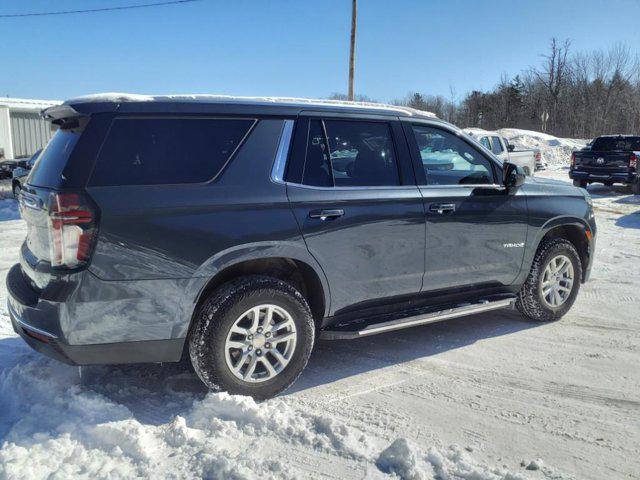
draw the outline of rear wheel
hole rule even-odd
[[[189,352],[194,369],[203,382],[211,389],[228,391],[233,394],[249,395],[259,400],[272,397],[289,387],[304,369],[311,353],[314,340],[314,323],[306,299],[292,286],[275,278],[259,276],[248,276],[225,284],[206,299],[198,311],[195,324],[189,339]]]
[[[560,319],[572,306],[578,293],[582,276],[582,265],[578,254],[572,243],[562,237],[543,241],[536,253],[529,276],[520,291],[516,304],[519,311],[528,318],[535,321],[551,321]]]
[[[631,190],[634,195],[640,195],[640,178],[638,179],[636,179],[631,185]]]
[[[574,180],[573,183],[574,186],[582,188],[586,188],[588,183],[584,180]]]

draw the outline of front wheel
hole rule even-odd
[[[631,190],[634,195],[640,195],[640,178],[638,179],[636,179],[631,185]]]
[[[314,342],[314,324],[307,301],[293,286],[275,278],[260,276],[247,276],[223,285],[205,300],[197,313],[194,326],[189,338],[189,353],[194,370],[205,384],[213,390],[223,390],[233,394],[249,395],[258,400],[272,397],[289,387],[297,378],[307,364]]]
[[[556,321],[566,314],[573,304],[579,291],[582,274],[582,265],[578,254],[572,243],[562,237],[543,241],[537,250],[528,278],[519,293],[516,306],[525,317],[535,321]]]
[[[583,180],[573,180],[573,185],[577,187],[584,188],[586,188],[588,184],[587,181]]]

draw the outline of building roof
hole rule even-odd
[[[29,99],[6,97],[0,97],[0,106],[6,106],[13,110],[19,110],[40,111],[47,108],[61,104],[63,102],[56,100],[51,100]]]

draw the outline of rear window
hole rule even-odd
[[[602,137],[594,139],[592,150],[597,151],[640,151],[640,137]]]
[[[75,147],[77,142],[81,135],[81,130],[64,130],[60,129],[53,136],[38,158],[28,178],[28,184],[39,187],[54,187],[58,186],[61,180],[63,170],[71,153]]]
[[[255,119],[215,119],[155,118],[151,119],[133,118],[120,118],[114,120],[100,152],[90,183],[95,186],[174,184],[197,183],[211,180],[222,170],[254,123]]]

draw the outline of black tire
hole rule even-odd
[[[584,180],[573,180],[573,185],[577,187],[584,188],[586,188],[588,184],[588,182]]]
[[[638,179],[632,183],[631,186],[631,192],[635,195],[640,195],[640,179]]]
[[[562,237],[543,241],[537,251],[528,277],[520,291],[515,305],[521,313],[530,320],[544,322],[557,320],[564,316],[572,306],[578,294],[582,277],[582,264],[579,256],[573,244]],[[543,273],[549,262],[561,254],[566,256],[572,264],[574,275],[572,289],[567,299],[557,307],[552,307],[544,301],[542,293],[542,279]]]
[[[287,389],[297,378],[306,366],[313,347],[315,330],[314,323],[307,301],[301,293],[288,283],[271,277],[261,276],[248,276],[228,282],[213,292],[201,305],[195,317],[188,344],[191,362],[197,374],[206,386],[215,391],[222,390],[234,394],[247,395],[259,400],[270,398]],[[263,304],[272,304],[284,309],[290,314],[294,322],[297,337],[294,349],[289,362],[284,369],[272,378],[255,383],[245,381],[235,376],[225,359],[225,341],[235,321],[245,312],[254,307]]]
[[[20,183],[17,183],[17,182],[13,185],[12,189],[13,195],[16,200],[18,198],[22,188]]]

